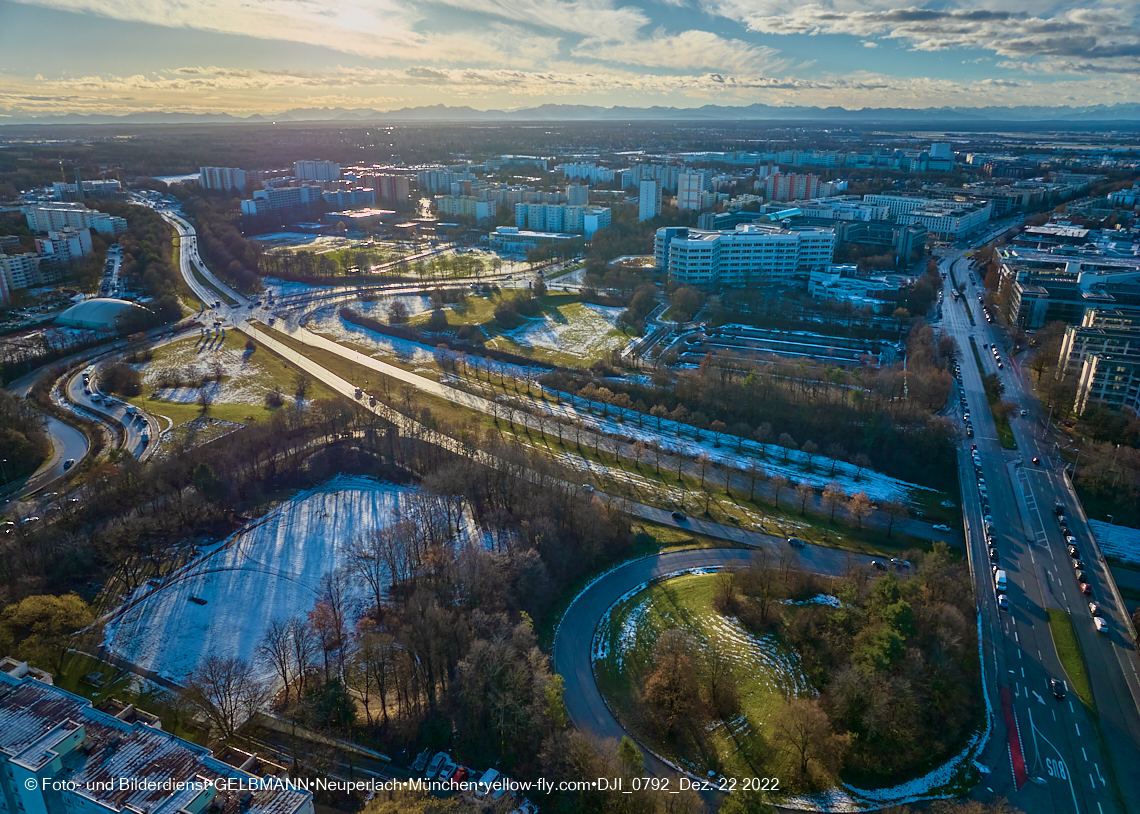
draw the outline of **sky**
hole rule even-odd
[[[271,114],[297,108],[343,107],[388,110],[437,104],[501,110],[556,104],[698,107],[704,104],[837,105],[845,108],[1113,104],[1140,101],[1140,2],[1017,0],[825,0],[781,3],[768,0],[114,0],[0,0],[0,120],[17,114],[124,113],[153,110]]]

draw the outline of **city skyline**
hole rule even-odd
[[[278,0],[250,5],[194,0],[177,5],[139,0],[108,6],[87,0],[1,0],[0,18],[9,30],[40,33],[8,42],[0,59],[0,120],[73,113],[118,115],[155,110],[195,113],[271,114],[294,108],[336,107],[387,110],[436,104],[510,110],[549,103],[644,107],[754,104],[901,108],[1116,104],[1140,101],[1140,12],[1097,2],[925,2],[908,8],[900,0],[856,3],[833,0],[793,7],[765,6],[744,0],[562,0],[541,5],[530,0],[437,0],[427,3],[351,0],[332,9],[302,0]]]

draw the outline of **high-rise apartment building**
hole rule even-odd
[[[44,232],[69,228],[76,229],[92,229],[105,234],[116,234],[127,230],[127,223],[124,218],[107,214],[86,208],[80,203],[54,203],[23,206],[20,211],[25,215],[29,228],[35,231]]]
[[[585,185],[575,184],[570,184],[567,188],[567,203],[572,206],[585,206],[588,204],[589,192],[589,187]]]
[[[66,229],[49,231],[46,238],[36,238],[37,253],[40,257],[62,265],[67,265],[93,252],[93,246],[89,229]]]
[[[811,174],[783,173],[776,173],[765,178],[765,193],[768,201],[784,201],[801,200],[819,197],[820,178]]]
[[[641,180],[639,190],[639,221],[649,220],[661,213],[662,201],[662,186],[659,180]]]
[[[245,171],[237,168],[215,167],[200,167],[200,184],[204,189],[221,190],[237,189],[244,190],[248,179]]]
[[[294,163],[294,177],[299,181],[305,180],[314,181],[335,181],[341,177],[341,168],[339,164],[330,161],[308,160],[301,160]]]
[[[678,210],[689,210],[698,211],[704,208],[708,198],[702,194],[711,190],[711,173],[703,171],[690,170],[679,174],[678,178],[677,197],[676,202]]]

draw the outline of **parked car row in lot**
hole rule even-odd
[[[426,749],[417,756],[412,766],[412,771],[428,780],[443,784],[450,783],[458,794],[472,800],[482,801],[500,811],[499,804],[507,805],[515,801],[513,792],[508,791],[509,780],[492,767],[480,773],[458,764],[449,753],[441,751],[431,756],[430,749]],[[516,807],[510,810],[510,814],[537,814],[538,808],[528,800],[520,798]]]

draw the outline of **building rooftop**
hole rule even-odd
[[[88,701],[29,677],[18,681],[7,674],[0,674],[0,756],[36,772],[58,760],[52,776],[74,783],[80,793],[110,810],[167,814],[178,812],[204,793],[210,798],[213,814],[290,814],[311,810],[310,795],[294,789],[278,787],[256,789],[248,796],[217,790],[212,784],[218,780],[250,781],[252,777],[212,757],[208,750],[140,722],[129,723],[93,708]],[[130,785],[119,782],[130,778]]]

